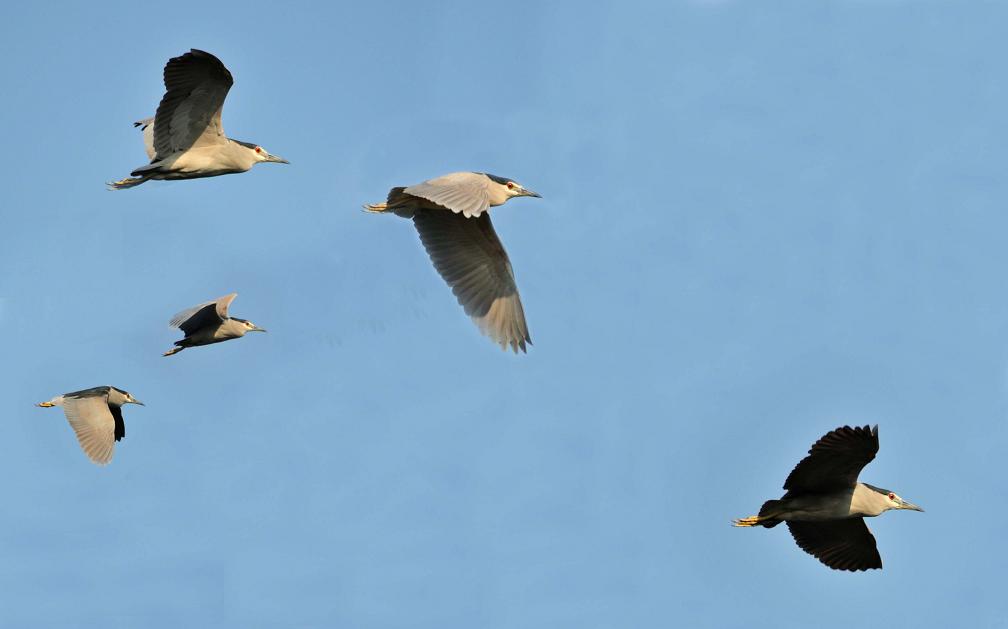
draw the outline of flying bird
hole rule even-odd
[[[203,303],[176,314],[168,325],[181,329],[186,334],[184,338],[174,343],[176,347],[165,352],[162,356],[169,356],[179,352],[186,348],[216,343],[242,337],[248,332],[267,332],[248,320],[228,316],[228,307],[238,294],[232,293],[214,300]]]
[[[765,501],[758,515],[732,521],[734,526],[747,527],[760,526],[771,528],[784,521],[798,546],[832,569],[854,571],[883,568],[874,538],[863,518],[877,516],[886,511],[896,509],[924,511],[919,507],[906,501],[892,491],[856,481],[861,470],[874,459],[879,448],[878,428],[842,426],[826,434],[812,446],[807,457],[800,461],[787,478],[784,485],[785,494],[781,499]]]
[[[504,348],[524,352],[531,341],[513,271],[507,254],[492,225],[488,210],[515,197],[540,197],[540,195],[507,178],[478,172],[456,172],[407,187],[392,187],[386,202],[363,206],[367,211],[381,213],[390,212],[404,218],[411,218],[436,270],[452,289],[459,303],[483,333]]]
[[[121,407],[128,403],[144,405],[127,392],[112,386],[101,386],[84,390],[64,394],[38,404],[39,407],[62,406],[66,417],[74,431],[85,454],[96,464],[105,465],[111,461],[115,443],[125,437],[125,427]]]
[[[290,163],[269,153],[259,145],[228,138],[224,134],[221,118],[224,101],[233,83],[232,75],[217,57],[201,50],[193,49],[187,53],[169,60],[164,69],[164,82],[166,90],[154,117],[134,123],[143,133],[145,147],[150,163],[131,172],[132,177],[109,183],[110,189],[124,189],[139,185],[150,179],[161,180],[192,179],[244,172],[260,162]]]

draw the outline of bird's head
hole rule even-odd
[[[125,398],[125,403],[130,403],[145,406],[145,404],[135,398],[129,392],[124,392]]]
[[[250,148],[255,154],[255,158],[256,162],[268,162],[290,164],[287,160],[275,155],[274,156],[258,145],[254,145]]]
[[[924,510],[918,506],[906,501],[892,491],[868,485],[870,488],[883,496],[884,504],[886,510],[898,509],[913,510],[923,512]]]
[[[249,166],[262,162],[269,162],[289,164],[287,160],[271,154],[259,145],[238,140],[230,139],[233,143],[241,146],[247,151],[248,159],[252,161]]]
[[[503,187],[503,191],[506,197],[509,198],[524,196],[541,198],[541,195],[524,187],[524,186],[513,180],[485,173],[488,178]]]
[[[259,327],[250,321],[241,319],[234,318],[243,326],[243,333],[252,332],[266,332],[266,330]]]
[[[533,191],[527,189],[519,183],[512,181],[508,181],[505,185],[508,191],[509,196],[514,197],[524,196],[541,198],[541,195]]]

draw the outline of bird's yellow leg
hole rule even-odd
[[[752,516],[733,520],[732,525],[736,527],[751,527],[759,525],[761,522],[761,518],[758,516]]]
[[[387,208],[387,203],[379,203],[377,204],[366,204],[362,207],[365,211],[375,213],[380,213],[388,211]]]
[[[41,402],[43,403],[38,403],[37,406],[40,407],[46,408],[55,406],[56,405],[50,402]]]

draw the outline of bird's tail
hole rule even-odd
[[[107,185],[110,190],[119,190],[134,187],[143,183],[150,179],[150,176],[145,175],[145,176],[125,178],[114,182],[107,182]]]
[[[174,347],[163,354],[164,357],[170,356],[181,351],[186,348],[183,346],[176,346],[178,347]]]
[[[757,516],[752,516],[733,520],[732,525],[738,527],[745,527],[762,526],[768,528],[772,528],[782,521],[776,516],[780,513],[782,502],[781,500],[769,500],[764,503]]]
[[[415,199],[403,193],[405,187],[397,187],[391,189],[386,202],[371,204],[365,204],[363,207],[365,211],[375,213],[393,213],[403,218],[413,218],[416,210],[415,203]]]

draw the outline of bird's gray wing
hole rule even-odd
[[[425,199],[450,210],[455,213],[461,213],[466,217],[479,216],[489,208],[489,187],[490,180],[483,174],[467,172],[458,172],[433,179],[405,188],[405,193]]]
[[[154,146],[154,118],[152,117],[135,122],[133,126],[141,128],[142,135],[144,143],[145,151],[149,159],[153,161],[155,159],[156,153]]]
[[[230,304],[238,294],[232,293],[211,301],[205,302],[176,314],[168,324],[172,327],[177,327],[188,335],[201,328],[218,325],[228,318],[228,309]]]
[[[105,395],[82,397],[72,397],[64,396],[63,407],[64,413],[75,433],[82,449],[93,462],[100,465],[108,464],[112,458],[116,431],[116,422],[108,404],[107,390]]]
[[[509,346],[517,353],[518,349],[526,352],[526,344],[531,342],[513,272],[507,255],[493,228],[488,214],[470,218],[437,210],[418,210],[414,216],[414,223],[422,241],[437,271],[448,284],[464,309],[482,331],[505,349]]]
[[[221,121],[221,111],[228,92],[233,83],[233,78],[223,63],[212,54],[193,49],[187,53],[169,60],[164,69],[164,80],[166,91],[158,107],[155,117],[153,136],[157,159],[162,159],[176,152],[186,150],[192,147],[226,142]]]
[[[859,474],[863,467],[873,460],[879,448],[877,425],[873,429],[868,426],[852,428],[848,426],[843,426],[828,433],[818,440],[811,448],[808,456],[801,460],[786,479],[784,489],[798,493],[812,492],[817,493],[851,488],[855,486]]]
[[[787,525],[798,546],[832,569],[854,571],[882,568],[882,561],[878,552],[875,539],[862,517],[836,520],[818,521],[786,521]]]

